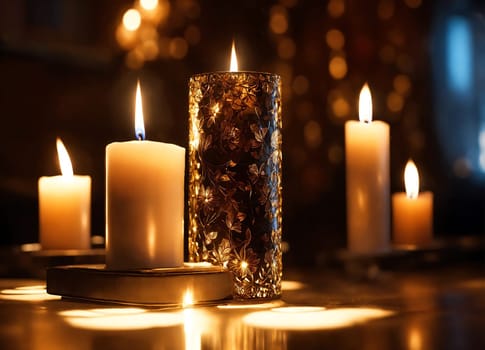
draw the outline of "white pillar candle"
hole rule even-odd
[[[372,102],[369,88],[366,83],[361,91],[359,101],[359,121],[348,121],[345,126],[346,173],[348,248],[353,253],[369,254],[383,252],[389,250],[390,229],[389,158],[389,125],[381,121],[372,121]]]
[[[418,245],[424,245],[428,244],[432,241],[433,223],[433,193],[428,191],[419,193],[419,174],[417,168],[411,160],[407,163],[404,174],[405,188],[406,192],[396,193],[392,195],[393,219],[393,241],[395,244]]]
[[[140,141],[115,142],[108,145],[106,149],[106,233],[107,237],[106,268],[116,270],[183,266],[183,238],[185,149],[176,145],[142,140],[144,135],[144,131],[140,89],[138,84],[136,98],[136,134]]]
[[[85,176],[73,175],[72,165],[67,152],[61,140],[57,138],[57,146],[58,154],[62,175],[58,176],[44,177],[39,178],[38,184],[39,202],[39,226],[40,242],[42,249],[90,249],[90,231],[91,181],[91,176]]]

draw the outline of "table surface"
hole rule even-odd
[[[0,349],[267,349],[485,349],[485,266],[483,260],[406,270],[369,270],[366,278],[340,268],[303,269],[285,270],[283,299],[272,304],[252,305],[230,304],[177,309],[148,309],[63,300],[45,294],[42,289],[43,280],[0,279]]]

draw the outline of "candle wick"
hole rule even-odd
[[[137,137],[138,141],[144,140],[143,134],[142,133],[138,133],[140,134],[137,134]]]

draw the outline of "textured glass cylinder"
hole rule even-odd
[[[226,267],[234,274],[234,297],[240,299],[263,298],[278,298],[281,294],[282,261],[281,242],[282,201],[281,192],[281,84],[279,75],[254,72],[218,72],[191,76],[189,87],[189,148],[189,260],[195,262],[206,261]]]

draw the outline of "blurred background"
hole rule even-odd
[[[358,118],[357,99],[362,86],[367,80],[373,93],[374,118],[387,121],[391,126],[391,192],[403,191],[403,172],[406,161],[412,157],[420,170],[422,190],[432,190],[435,196],[435,234],[438,238],[485,235],[485,58],[485,2],[477,0],[276,0],[272,1],[174,0],[0,0],[0,115],[2,135],[0,145],[0,244],[4,246],[38,241],[37,181],[40,176],[60,174],[54,140],[61,136],[71,156],[75,173],[91,175],[93,179],[92,216],[92,234],[104,235],[104,166],[105,146],[110,142],[134,139],[133,118],[136,79],[141,80],[147,139],[188,146],[188,79],[192,74],[228,69],[231,41],[236,40],[240,70],[272,71],[283,76],[284,238],[291,248],[285,257],[287,264],[313,264],[320,254],[343,248],[346,244],[344,122]]]

